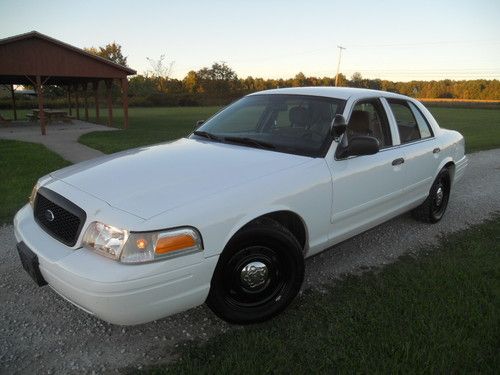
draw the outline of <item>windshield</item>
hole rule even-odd
[[[191,137],[197,138],[201,137],[216,142],[239,144],[249,147],[256,147],[276,151],[316,157],[324,155],[332,140],[329,130],[333,117],[342,111],[345,103],[343,100],[323,97],[294,95],[264,94],[244,97],[215,115],[194,132]]]

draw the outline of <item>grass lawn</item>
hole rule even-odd
[[[442,127],[456,130],[463,134],[465,138],[467,152],[471,152],[496,148],[500,147],[500,109],[449,108],[439,107],[429,107],[429,109],[440,125]]]
[[[100,150],[106,153],[110,153],[129,148],[180,138],[190,133],[197,120],[205,119],[217,111],[218,107],[183,107],[179,108],[131,108],[129,113],[130,121],[130,128],[126,131],[107,133],[92,133],[84,135],[80,138],[80,142],[89,146]],[[471,109],[438,107],[432,106],[430,110],[436,118],[442,127],[457,130],[463,134],[466,140],[467,152],[470,152],[500,147],[500,109]],[[114,119],[117,126],[122,127],[122,114],[121,110],[116,110]]]
[[[50,172],[71,164],[56,154],[50,151],[44,146],[37,144],[7,140],[0,140],[0,224],[11,222],[15,213],[21,206],[27,202],[32,189],[38,178]]]
[[[378,272],[370,272],[360,276],[351,276],[339,282],[325,293],[310,292],[298,299],[290,309],[270,322],[228,332],[203,344],[192,344],[180,350],[180,359],[171,366],[146,370],[155,374],[248,374],[375,373],[496,373],[500,367],[500,240],[500,218],[444,239],[438,249],[424,252],[415,258],[406,257]]]
[[[218,107],[162,107],[158,108],[129,108],[129,129],[118,132],[96,132],[87,134],[82,136],[79,141],[84,144],[97,149],[105,153],[111,153],[140,146],[181,138],[190,133],[198,120],[207,119],[220,108]],[[117,109],[113,113],[115,126],[119,127],[123,127],[123,110]],[[101,116],[107,113],[103,111]],[[90,116],[93,117],[93,111]]]
[[[128,130],[117,132],[97,132],[84,135],[80,138],[80,142],[105,153],[112,153],[126,149],[175,139],[185,136],[191,132],[196,121],[207,118],[217,111],[220,107],[161,107],[157,108],[129,108],[129,115],[130,126]],[[457,130],[463,134],[466,140],[467,152],[472,152],[500,147],[500,109],[455,108],[441,107],[433,104],[429,109],[442,127]],[[122,127],[123,121],[123,111],[117,107],[113,113],[115,126]],[[107,110],[101,109],[101,122],[105,123]],[[2,109],[1,113],[8,118],[12,117],[11,112]],[[20,118],[24,118],[27,111],[22,109],[19,114]],[[94,119],[94,113],[91,109],[90,115],[92,122]],[[83,109],[81,113],[83,119]]]

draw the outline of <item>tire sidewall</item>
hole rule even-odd
[[[441,220],[445,213],[447,208],[451,191],[451,184],[450,175],[447,169],[442,169],[436,178],[431,189],[429,198],[431,199],[429,210],[430,209],[429,213],[431,222],[435,223]],[[444,191],[443,203],[444,207],[442,207],[442,211],[439,215],[434,212],[434,200],[436,199],[436,195],[439,185],[442,180],[444,180],[446,185]]]
[[[278,314],[290,304],[300,289],[304,275],[304,259],[300,245],[293,235],[289,232],[266,226],[256,226],[244,229],[230,240],[220,257],[212,279],[210,292],[207,301],[210,308],[219,316],[225,320],[233,323],[248,324],[264,321]],[[239,308],[227,302],[225,295],[226,291],[223,284],[225,268],[231,259],[237,254],[253,246],[264,246],[270,248],[279,253],[280,257],[286,257],[287,265],[287,270],[290,274],[289,279],[274,298],[261,306],[246,308]]]

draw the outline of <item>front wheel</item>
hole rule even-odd
[[[446,169],[442,169],[436,178],[430,190],[429,195],[423,203],[412,211],[413,216],[418,220],[430,223],[435,223],[441,220],[446,210],[448,204],[451,187],[451,181],[449,171]]]
[[[300,289],[304,275],[304,260],[300,245],[291,232],[274,220],[268,219],[262,219],[246,226],[232,238],[221,255],[212,279],[211,288],[207,301],[208,306],[221,318],[231,323],[246,324],[264,321],[278,314],[290,304]]]

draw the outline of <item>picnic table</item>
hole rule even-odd
[[[69,116],[65,110],[58,110],[44,109],[43,111],[47,120],[47,122],[58,121],[71,122],[72,118],[73,117]],[[40,118],[40,110],[36,109],[33,109],[33,113],[27,115],[28,118],[33,121]]]

